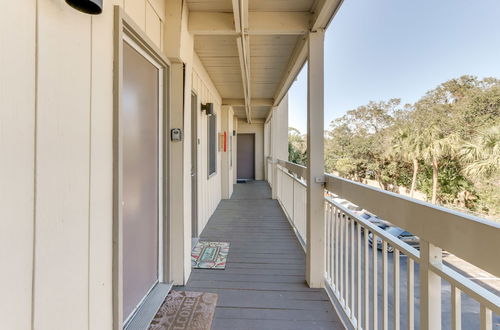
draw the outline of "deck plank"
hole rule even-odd
[[[212,330],[289,329],[311,330],[316,329],[345,329],[323,289],[310,289],[304,280],[305,268],[305,255],[278,202],[271,199],[271,190],[266,182],[257,181],[249,183],[235,185],[232,198],[221,202],[201,235],[200,240],[222,241],[231,242],[226,270],[212,270],[194,269],[186,286],[176,289],[217,293],[219,297]]]

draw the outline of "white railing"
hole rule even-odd
[[[290,223],[298,235],[299,240],[305,249],[305,244],[307,235],[306,228],[306,194],[307,190],[305,182],[303,178],[305,175],[305,168],[299,165],[294,164],[282,161],[278,161],[276,174],[277,194],[277,198],[286,214]],[[293,172],[289,171],[287,167],[292,168]]]
[[[419,236],[419,251],[329,198],[325,198],[325,229],[326,259],[325,284],[334,304],[349,328],[362,329],[439,329],[443,328],[458,329],[500,329],[500,297],[496,294],[442,263],[442,251],[445,250],[496,276],[500,276],[500,225],[488,221],[330,175],[326,175],[326,190],[359,205],[393,224]],[[290,221],[301,237],[306,238],[305,225],[306,184],[302,179],[305,175],[305,168],[283,161],[278,161],[277,168],[279,186],[277,196]],[[297,208],[303,210],[299,217],[296,213]],[[379,248],[372,248],[371,241]]]
[[[267,157],[266,168],[267,166],[267,181],[272,188],[273,176],[273,162],[271,157]]]

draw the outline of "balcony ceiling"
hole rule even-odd
[[[236,116],[249,122],[253,120],[260,121],[267,117],[272,107],[279,103],[306,59],[306,36],[309,31],[325,28],[340,5],[341,0],[187,0],[189,11],[189,30],[194,36],[194,49],[207,70],[223,99],[223,104],[232,105]]]

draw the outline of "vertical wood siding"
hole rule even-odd
[[[207,117],[205,112],[198,112],[198,136],[200,140],[200,144],[198,148],[198,191],[199,195],[198,199],[199,221],[199,234],[203,230],[206,224],[218,205],[221,199],[221,172],[222,168],[221,159],[221,154],[217,148],[217,170],[215,175],[208,177],[208,146]],[[212,102],[214,105],[215,112],[217,116],[217,132],[221,132],[221,99],[202,65],[195,57],[192,80],[192,88],[198,96],[198,101],[202,103]]]
[[[163,50],[163,32],[165,17],[165,0],[126,0],[104,1],[103,15],[91,16],[77,12],[63,1],[43,1],[7,1],[0,14],[0,151],[2,158],[0,165],[0,260],[5,266],[0,273],[1,313],[3,326],[7,329],[110,329],[112,325],[112,167],[113,89],[113,4],[123,5],[125,10],[157,45]]]
[[[0,307],[2,319],[2,326],[6,329],[27,329],[31,327],[31,313],[33,246],[34,171],[35,98],[36,14],[36,3],[32,1],[7,1],[2,3],[0,14],[0,165],[0,261],[2,265],[0,275]],[[14,28],[16,33],[11,33]]]

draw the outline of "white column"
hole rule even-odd
[[[421,259],[419,272],[420,276],[420,329],[424,330],[441,329],[441,277],[430,270],[430,265],[438,265],[442,264],[442,249],[433,245],[426,241],[422,240],[420,242],[420,255]]]
[[[276,111],[277,107],[273,107],[271,111],[272,111],[272,116],[270,122],[270,137],[271,141],[270,154],[272,158],[272,199],[277,199],[277,192],[278,188],[277,179],[277,160],[278,151],[277,145],[279,134],[278,129],[278,122],[276,118],[275,119]]]
[[[307,244],[306,267],[306,279],[310,287],[317,288],[324,286],[325,254],[325,243],[324,194],[324,189],[323,185],[324,177],[324,67],[324,30],[309,33],[308,52],[308,81],[307,140],[308,160],[307,165],[308,169],[306,177],[307,183]]]
[[[226,146],[226,150],[222,150],[222,166],[221,170],[222,190],[222,199],[229,199],[231,196],[232,190],[231,188],[233,184],[232,181],[232,174],[230,170],[231,158],[230,160],[229,140],[232,133],[232,117],[231,113],[232,113],[231,107],[227,105],[223,105],[221,109],[221,133],[226,134],[226,140],[225,142]]]
[[[170,251],[165,250],[165,256],[169,255],[171,257],[169,273],[165,280],[171,280],[177,285],[183,285],[187,280],[187,274],[185,274],[186,253],[188,253],[185,249],[186,239],[190,240],[190,223],[185,223],[184,218],[184,182],[183,178],[184,168],[183,146],[184,141],[170,142],[170,155],[169,160],[170,170],[169,176],[170,200],[168,205],[174,206],[167,209],[170,214],[170,231],[166,232],[170,240]],[[171,91],[169,125],[168,129],[166,133],[166,138],[170,140],[170,130],[173,128],[183,128],[184,78],[184,69],[182,63],[172,63],[171,68]]]

